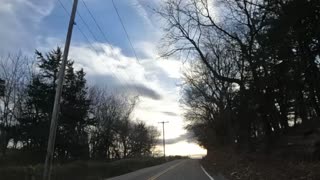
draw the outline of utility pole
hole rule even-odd
[[[158,123],[162,123],[163,133],[163,146],[164,160],[166,158],[165,149],[165,132],[164,125],[165,123],[169,123],[167,120],[166,122],[164,121]]]
[[[68,56],[69,50],[72,34],[73,27],[75,23],[75,17],[77,8],[78,0],[74,0],[71,14],[69,23],[67,35],[64,50],[63,57],[59,73],[55,95],[54,106],[53,108],[51,122],[50,127],[50,131],[48,141],[47,151],[44,168],[43,179],[44,180],[50,180],[51,176],[52,162],[54,150],[54,148],[56,136],[57,123],[59,115],[60,107],[60,101],[61,97],[64,78],[66,65]]]

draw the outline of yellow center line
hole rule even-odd
[[[176,167],[186,161],[184,160],[180,162],[171,166],[163,171],[147,179],[150,180],[155,180],[156,179],[170,170],[174,169]]]

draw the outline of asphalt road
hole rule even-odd
[[[108,179],[109,180],[214,180],[224,180],[222,177],[214,176],[208,174],[199,163],[199,160],[193,159],[186,159],[184,160],[177,160],[166,163],[159,165],[147,168],[141,169],[137,171],[126,174],[112,178]]]

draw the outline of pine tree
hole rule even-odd
[[[26,92],[27,96],[26,98],[23,116],[19,120],[22,140],[27,148],[34,150],[40,150],[41,152],[45,152],[46,148],[53,105],[57,78],[62,58],[62,52],[60,48],[55,49],[44,56],[41,52],[36,51],[38,62],[38,66],[39,70],[34,74],[32,80],[29,85]],[[58,123],[55,154],[57,158],[65,160],[83,158],[87,158],[89,154],[88,140],[88,136],[86,129],[90,124],[91,122],[88,116],[90,102],[87,96],[87,89],[86,85],[85,74],[83,70],[75,71],[73,67],[73,62],[69,60],[67,64],[65,80],[63,86],[63,92],[61,102],[61,111]]]

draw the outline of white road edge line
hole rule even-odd
[[[208,172],[204,169],[202,165],[201,164],[201,168],[207,176],[208,176],[210,180],[214,180],[214,178],[212,178]]]

